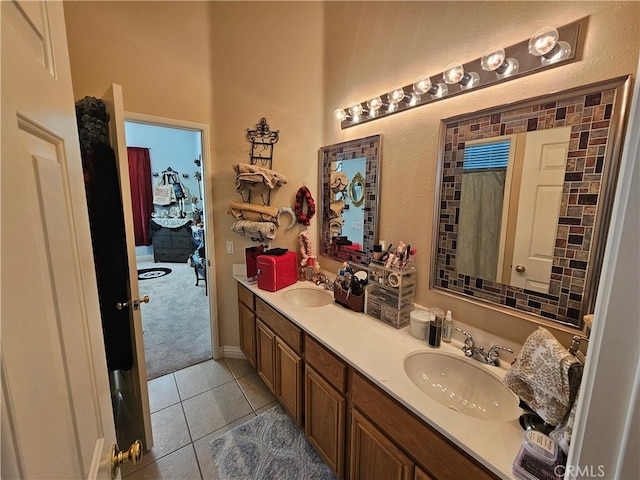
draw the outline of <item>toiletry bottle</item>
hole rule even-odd
[[[452,333],[453,329],[453,323],[452,318],[451,311],[447,311],[444,321],[442,333],[442,341],[449,343],[451,342]]]
[[[306,268],[305,273],[305,279],[309,281],[311,281],[313,277],[314,271],[314,267],[315,261],[314,257],[309,257],[308,259]]]
[[[428,345],[434,348],[439,348],[441,343],[441,339],[443,320],[442,316],[439,314],[437,314],[434,319],[431,320],[429,324]]]

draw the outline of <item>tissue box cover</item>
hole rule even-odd
[[[257,260],[258,279],[257,283],[259,288],[265,290],[273,292],[279,290],[295,283],[298,281],[298,256],[296,252],[290,251],[278,256],[266,255],[258,255]]]

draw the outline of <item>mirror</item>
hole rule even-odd
[[[360,172],[357,172],[354,176],[350,184],[349,189],[349,194],[353,207],[360,207],[364,202],[365,182],[364,178]]]
[[[369,264],[377,237],[381,135],[364,138],[323,147],[319,151],[320,180],[322,224],[320,235],[320,246],[322,254],[334,259],[362,265]]]
[[[629,76],[616,79],[522,102],[444,120],[441,126],[441,145],[439,153],[439,183],[437,187],[434,231],[431,288],[461,295],[472,301],[483,302],[581,328],[583,316],[593,311],[620,158],[622,135],[630,82]]]

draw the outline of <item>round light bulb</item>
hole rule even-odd
[[[435,85],[430,89],[430,92],[434,91],[433,92],[431,96],[435,99],[440,98],[448,94],[448,88],[447,84],[443,83],[439,83]]]
[[[555,46],[558,41],[559,35],[558,31],[553,27],[544,27],[536,32],[530,39],[528,46],[529,54],[536,56],[541,56],[550,52]]]
[[[432,85],[432,83],[429,77],[425,75],[419,75],[415,80],[413,84],[413,91],[419,95],[421,95],[428,92]]]
[[[486,52],[481,59],[481,66],[483,70],[488,71],[494,71],[500,67],[506,58],[506,54],[504,49],[500,47],[496,47],[491,49]]]
[[[445,69],[443,73],[443,79],[446,84],[454,84],[459,83],[463,79],[464,75],[464,70],[463,66],[459,63],[450,63]]]
[[[334,117],[341,122],[347,119],[347,113],[342,109],[336,109],[334,112]]]
[[[359,103],[354,103],[356,104],[352,104],[349,108],[349,113],[354,117],[359,117],[363,112],[363,108],[361,104]]]
[[[469,72],[462,78],[464,79],[459,82],[461,90],[467,90],[475,87],[479,84],[480,80],[479,74],[475,72]]]
[[[564,41],[559,41],[553,51],[547,54],[542,56],[541,61],[542,65],[548,65],[556,63],[569,57],[571,53],[571,46],[568,42]]]
[[[371,96],[367,101],[367,105],[370,110],[370,112],[374,112],[378,110],[382,107],[383,103],[380,96]]]
[[[397,104],[401,102],[404,98],[405,94],[403,88],[398,86],[399,87],[394,87],[387,95],[390,103],[394,103]]]

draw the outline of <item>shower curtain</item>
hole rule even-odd
[[[462,185],[458,231],[457,256],[457,272],[492,281],[496,281],[501,225],[503,200],[506,169],[473,172],[465,172],[462,176]]]
[[[127,147],[131,194],[134,227],[135,245],[140,246],[144,245],[147,246],[152,244],[149,226],[149,221],[154,210],[152,188],[149,148]]]

